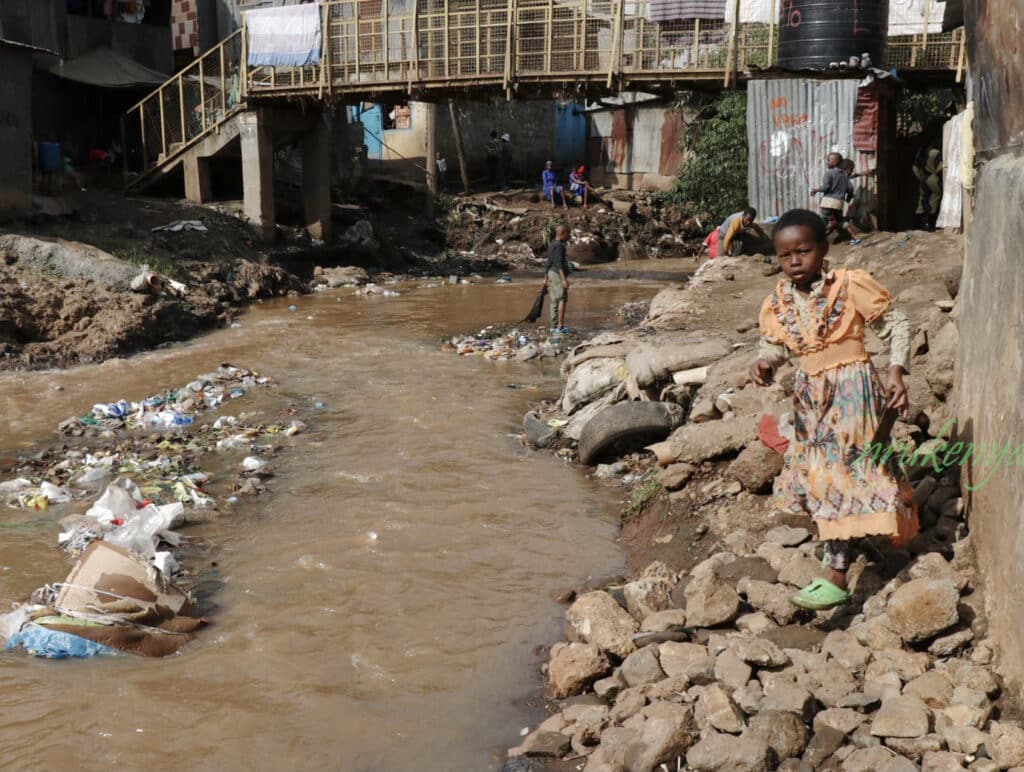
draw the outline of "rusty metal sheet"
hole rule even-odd
[[[858,81],[851,79],[818,80],[806,78],[752,79],[748,85],[747,128],[749,153],[748,170],[748,197],[761,217],[779,215],[792,208],[817,208],[817,201],[810,194],[811,189],[819,185],[826,168],[826,157],[833,149],[847,157],[853,153],[853,127]]]

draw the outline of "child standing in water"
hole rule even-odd
[[[795,605],[812,609],[827,609],[850,600],[846,574],[851,558],[851,540],[872,535],[889,535],[895,540],[909,538],[918,528],[910,485],[894,468],[874,462],[868,452],[884,408],[906,411],[910,403],[902,375],[910,369],[910,325],[905,315],[891,308],[891,295],[864,270],[826,270],[827,234],[823,219],[809,210],[792,210],[780,217],[772,237],[784,277],[763,304],[760,313],[761,345],[750,374],[757,385],[767,386],[775,370],[794,355],[800,358],[794,388],[794,439],[786,454],[784,469],[776,487],[776,505],[785,511],[813,516],[823,543],[826,577],[814,580],[791,599]],[[886,384],[882,385],[864,345],[865,327],[870,326],[892,349]]]

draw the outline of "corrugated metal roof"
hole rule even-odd
[[[817,201],[810,194],[810,189],[819,186],[826,167],[826,156],[834,149],[847,157],[853,153],[853,127],[858,81],[851,79],[820,80],[800,78],[750,80],[748,84],[747,127],[749,153],[748,172],[748,197],[761,218],[778,215],[792,208],[817,208]]]

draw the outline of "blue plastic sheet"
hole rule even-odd
[[[86,658],[100,656],[111,656],[121,654],[118,650],[90,640],[61,631],[50,630],[38,625],[29,625],[9,638],[5,650],[9,651],[20,647],[33,656],[53,659],[78,658]]]

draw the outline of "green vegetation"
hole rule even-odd
[[[928,128],[931,123],[944,120],[944,110],[939,96],[944,93],[936,90],[920,91],[912,91],[908,89],[904,89],[897,102],[896,110],[897,114],[897,122],[899,133],[905,136],[911,136],[920,133]]]
[[[180,278],[178,266],[170,259],[151,254],[146,254],[134,247],[130,248],[117,248],[111,252],[114,256],[126,262],[141,267],[147,267],[152,272],[172,278]]]
[[[686,157],[679,177],[673,188],[664,195],[665,202],[686,206],[694,211],[709,212],[717,218],[721,218],[747,205],[747,176],[746,93],[731,90],[722,94],[699,110],[696,117],[688,126],[683,141]],[[696,97],[692,96],[684,105],[690,106]]]
[[[645,505],[659,494],[663,488],[655,475],[652,475],[632,489],[630,504],[624,512],[621,518],[625,521],[641,512]]]

